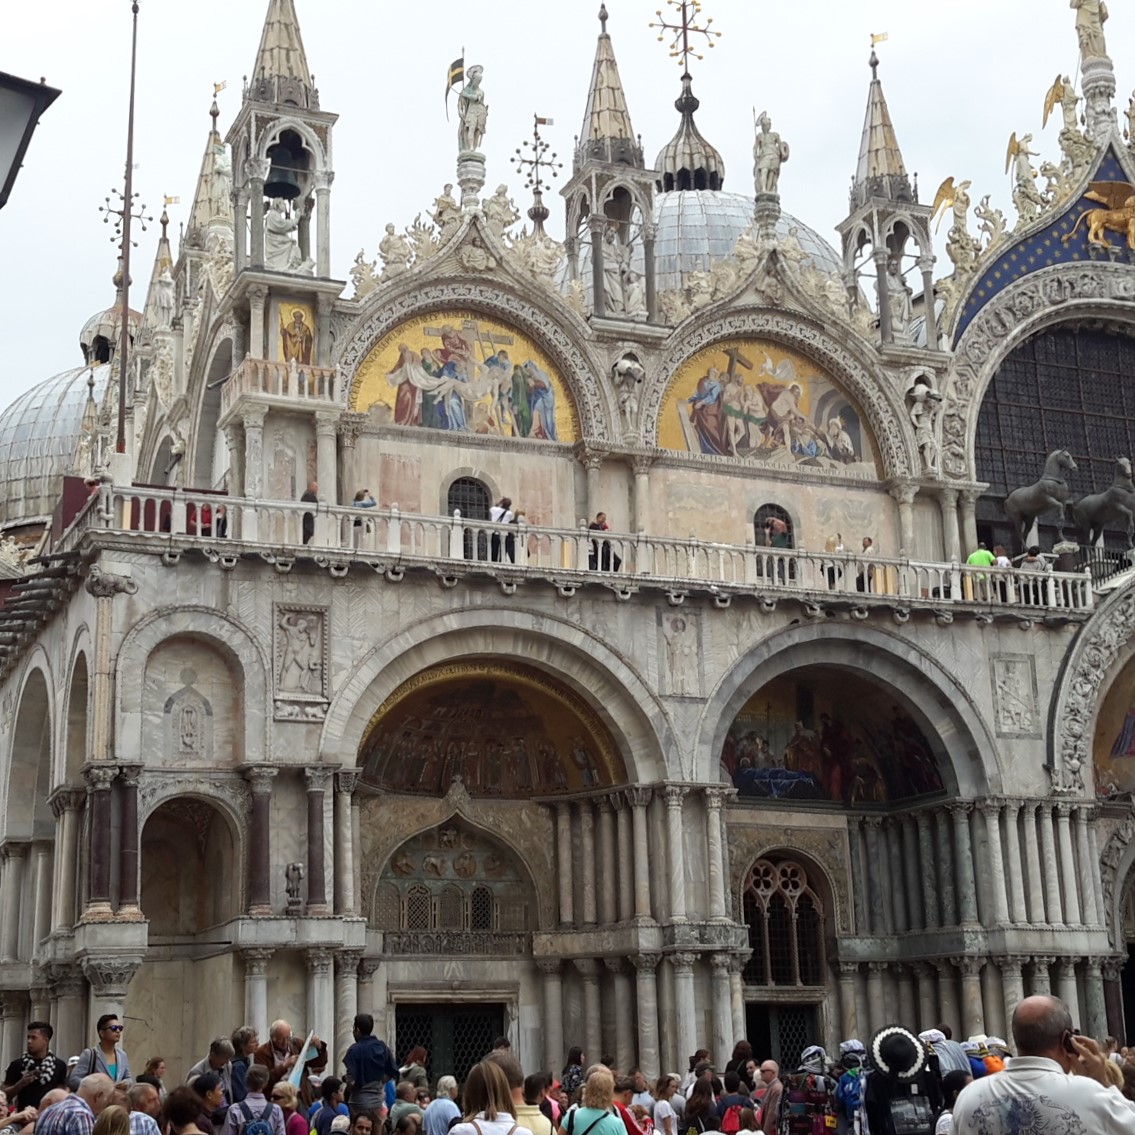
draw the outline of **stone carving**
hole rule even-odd
[[[277,605],[275,619],[276,696],[275,716],[277,720],[324,720],[328,699],[329,648],[326,632],[326,609]]]
[[[441,244],[445,244],[456,232],[460,228],[463,216],[461,210],[452,194],[453,183],[446,183],[442,193],[434,202],[434,211],[428,214],[438,231],[438,239]]]
[[[174,344],[168,335],[159,335],[156,340],[153,357],[149,368],[148,377],[159,407],[166,410],[171,403],[174,378]]]
[[[514,956],[529,953],[529,935],[525,933],[444,931],[432,932],[388,932],[384,933],[384,948],[388,955]]]
[[[1116,911],[1115,893],[1118,885],[1126,881],[1118,878],[1119,867],[1131,842],[1135,837],[1135,811],[1128,811],[1117,829],[1110,838],[1100,857],[1101,878],[1104,900],[1106,928],[1113,946],[1121,945],[1126,949],[1126,944],[1121,932],[1117,935],[1114,917],[1111,912]]]
[[[482,209],[487,226],[492,233],[499,238],[520,219],[520,214],[514,203],[509,197],[506,185],[500,184],[492,196],[484,199],[482,203]]]
[[[1107,58],[1106,41],[1103,26],[1109,15],[1105,0],[1070,0],[1070,7],[1076,11],[1076,28],[1079,44],[1082,64],[1092,59]]]
[[[980,242],[968,231],[968,213],[971,201],[968,192],[972,184],[969,179],[956,184],[952,176],[945,180],[938,190],[933,208],[933,216],[936,217],[947,209],[951,210],[953,220],[947,236],[947,253],[955,268],[955,277],[967,278],[972,273],[981,252]]]
[[[305,875],[305,870],[303,862],[294,862],[287,864],[285,870],[285,880],[288,910],[291,911],[302,905],[301,891],[302,887],[302,881]]]
[[[922,460],[923,470],[926,474],[937,475],[940,469],[939,450],[936,438],[936,424],[942,396],[929,384],[926,376],[919,376],[907,392],[910,419],[914,428],[916,444]]]
[[[1007,223],[1003,212],[999,209],[991,206],[991,194],[986,194],[974,209],[975,218],[980,222],[980,232],[984,238],[983,253],[1000,245],[1007,235]]]
[[[1124,131],[1126,139],[1130,148],[1135,148],[1135,91],[1130,98],[1126,114],[1127,123]]]
[[[365,250],[360,250],[356,257],[350,273],[352,282],[355,288],[354,299],[362,300],[375,291],[378,285],[378,278],[376,272],[376,262],[365,260]]]
[[[642,384],[646,376],[645,369],[634,352],[627,352],[612,365],[612,373],[619,390],[619,405],[623,420],[626,437],[637,436],[640,393]]]
[[[632,266],[633,245],[630,240],[621,240],[613,224],[606,228],[603,237],[603,271],[605,310],[607,315],[645,321],[647,314],[644,285],[641,278]]]
[[[138,590],[138,583],[129,577],[103,572],[96,564],[89,569],[85,585],[87,592],[97,599],[112,599],[119,594],[136,594]]]
[[[519,236],[512,239],[510,246],[513,261],[520,270],[551,293],[558,293],[558,272],[564,256],[563,246],[545,233],[539,232],[528,233],[525,228]]]
[[[913,321],[913,293],[901,274],[899,262],[892,258],[888,258],[885,276],[885,284],[890,303],[891,333],[897,343],[914,346],[915,340],[912,327]]]
[[[479,65],[472,65],[467,72],[467,83],[458,96],[459,127],[458,132],[460,152],[478,153],[487,127],[488,107],[482,87],[483,67]]]
[[[1028,655],[997,655],[992,657],[991,677],[993,686],[994,712],[997,731],[1000,736],[1021,737],[1041,737],[1038,705],[1035,660]]]
[[[1014,490],[1006,499],[1004,506],[1006,515],[1014,525],[1020,551],[1027,545],[1029,531],[1038,517],[1050,511],[1058,513],[1057,538],[1059,543],[1065,539],[1066,505],[1070,495],[1070,491],[1065,474],[1078,468],[1067,450],[1056,450],[1049,454],[1041,477],[1034,484]]]
[[[702,693],[700,666],[699,624],[696,614],[689,612],[678,614],[663,611],[660,615],[665,658],[662,672],[666,680],[664,692],[677,697],[700,697]]]
[[[790,159],[790,148],[772,128],[772,122],[767,112],[762,112],[757,121],[757,131],[754,144],[754,179],[756,195],[777,195],[781,166]]]
[[[191,794],[223,801],[235,817],[243,818],[251,805],[246,782],[238,778],[204,780],[186,775],[168,776],[150,771],[144,774],[139,783],[138,794],[140,819],[141,823],[164,802],[182,799]]]
[[[1036,186],[1037,172],[1030,163],[1030,158],[1039,155],[1028,148],[1034,137],[1029,132],[1018,139],[1015,131],[1010,139],[1006,156],[1006,174],[1012,166],[1014,173],[1013,201],[1018,213],[1018,229],[1033,221],[1045,207],[1046,202]]]
[[[296,234],[299,227],[298,213],[288,214],[283,199],[274,198],[265,217],[265,265],[269,270],[298,274],[313,275],[313,267],[310,262],[305,262],[300,251]]]
[[[181,672],[183,687],[168,698],[164,705],[166,754],[167,759],[173,761],[202,758],[211,759],[213,754],[213,712],[211,703],[194,686],[199,676],[192,667],[186,667]]]
[[[1127,534],[1128,547],[1135,547],[1135,483],[1132,479],[1131,461],[1124,456],[1116,459],[1115,473],[1111,486],[1103,492],[1085,496],[1072,506],[1072,516],[1074,524],[1088,544],[1094,544],[1102,538],[1105,528],[1122,524]]]
[[[394,279],[408,271],[413,252],[411,245],[405,237],[397,233],[393,223],[388,223],[385,227],[385,234],[379,244],[378,251],[383,264],[381,275],[382,280]]]
[[[232,235],[226,230],[210,232],[207,241],[207,251],[206,270],[215,297],[219,298],[225,295],[232,283],[235,272]]]
[[[117,1000],[125,997],[126,991],[132,978],[141,965],[141,957],[108,956],[96,957],[88,956],[82,959],[81,964],[83,972],[90,983],[96,996],[105,1000]]]
[[[465,852],[454,859],[453,864],[454,873],[459,877],[465,879],[471,878],[476,872],[477,868],[477,860],[470,852]]]
[[[168,329],[172,324],[175,306],[174,291],[174,284],[169,265],[164,264],[155,286],[155,313],[157,330]]]
[[[406,234],[412,248],[413,262],[415,266],[429,259],[439,251],[440,244],[432,225],[423,222],[421,213],[415,216],[413,224],[406,230]]]
[[[497,262],[486,249],[480,237],[474,233],[471,237],[461,248],[458,254],[458,260],[467,271],[482,272],[495,268]]]

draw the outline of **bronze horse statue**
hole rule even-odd
[[[1073,521],[1085,536],[1088,545],[1093,545],[1102,536],[1104,529],[1121,527],[1126,531],[1128,547],[1135,547],[1135,482],[1132,478],[1131,461],[1125,457],[1118,457],[1116,461],[1114,478],[1110,487],[1103,492],[1086,496],[1072,506]]]
[[[1059,513],[1058,532],[1058,541],[1065,540],[1066,506],[1071,491],[1065,477],[1066,473],[1078,469],[1068,450],[1056,450],[1048,455],[1041,478],[1032,485],[1013,490],[1004,502],[1005,513],[1014,526],[1018,541],[1018,550],[1023,550],[1027,545],[1028,533],[1037,518],[1049,512]]]

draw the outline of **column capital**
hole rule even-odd
[[[970,508],[975,507],[982,494],[982,490],[973,487],[965,488],[960,491],[961,498],[964,506]]]
[[[339,415],[337,427],[344,449],[354,449],[368,420],[368,414],[349,412],[344,412]]]
[[[68,811],[79,811],[85,803],[87,794],[84,789],[72,787],[62,787],[54,791],[48,799],[54,815],[58,818]]]
[[[269,765],[246,765],[239,770],[250,784],[253,795],[265,795],[272,792],[272,783],[280,771],[278,767]]]
[[[689,787],[685,785],[671,784],[666,784],[663,789],[664,798],[668,809],[680,809],[683,801],[689,791]]]
[[[1073,977],[1076,964],[1079,959],[1072,957],[1062,956],[1055,959],[1058,972],[1062,977]]]
[[[339,411],[318,411],[315,415],[315,428],[317,436],[324,437],[335,437],[338,431],[340,416]]]
[[[359,774],[357,770],[340,770],[335,773],[335,785],[337,793],[345,795],[353,796],[359,781]]]
[[[604,965],[610,973],[618,975],[625,973],[627,969],[625,958],[614,956],[605,956],[602,960]]]
[[[534,959],[537,967],[544,976],[558,976],[562,974],[562,962],[560,958],[538,957]]]
[[[562,800],[557,800],[554,805],[558,820],[562,822],[566,822],[570,819],[572,804],[570,801]]]
[[[954,959],[939,958],[930,960],[929,964],[933,966],[938,971],[939,977],[949,979],[954,976],[955,970]]]
[[[996,814],[999,819],[1002,806],[1002,802],[998,800],[992,800],[984,799],[976,803],[977,810],[985,817]]]
[[[610,454],[609,449],[585,443],[577,443],[575,448],[577,458],[587,471],[595,471],[600,469],[604,461]],[[608,222],[604,218],[603,228]]]
[[[703,789],[703,793],[707,808],[713,811],[720,811],[726,799],[735,794],[736,790],[725,786],[708,786]]]
[[[571,960],[573,965],[583,979],[585,983],[591,981],[597,981],[600,974],[601,966],[599,959],[593,958],[576,958]]]
[[[358,967],[359,979],[365,982],[371,980],[373,976],[382,965],[382,959],[373,957],[368,957],[364,956],[360,961]]]
[[[867,968],[869,975],[880,975],[890,970],[893,964],[887,961],[875,961],[867,962]]]
[[[5,861],[26,858],[30,850],[31,845],[29,841],[8,840],[0,848],[0,857]]]
[[[120,1000],[125,998],[129,983],[142,964],[142,957],[112,955],[114,956],[87,956],[81,959],[82,969],[96,997],[108,1000]]]
[[[263,428],[269,408],[259,405],[250,405],[242,408],[241,413],[241,419],[246,431],[252,429],[258,430]]]
[[[656,458],[654,454],[646,453],[648,454],[637,453],[631,455],[630,462],[632,470],[635,475],[644,475],[648,473],[655,462]]]
[[[1071,815],[1073,805],[1069,802],[1065,800],[1060,800],[1055,803],[1054,807],[1059,821],[1068,821]]]
[[[951,958],[950,960],[955,967],[961,971],[964,976],[972,977],[978,975],[985,964],[986,959],[967,955]]]
[[[947,486],[940,486],[937,491],[941,505],[948,508],[956,509],[958,501],[959,491],[955,488]]]
[[[144,766],[140,764],[125,764],[119,766],[120,776],[123,783],[127,788],[137,789],[141,776],[144,771]]]
[[[860,963],[852,961],[841,960],[837,964],[839,975],[843,978],[854,977],[858,975],[860,967]]]
[[[99,764],[88,764],[82,770],[88,786],[88,793],[93,793],[105,791],[109,791],[113,782],[118,777],[118,766],[106,763]]]
[[[752,955],[752,950],[741,953],[735,952],[730,955],[731,960],[730,973],[736,975],[742,975]]]
[[[597,813],[601,816],[614,814],[614,805],[609,797],[604,796],[596,799],[595,805]]]
[[[654,973],[656,970],[661,960],[661,954],[654,952],[645,952],[634,954],[628,957],[636,971]]]
[[[896,481],[891,484],[888,490],[890,495],[900,504],[910,505],[914,502],[920,487],[915,483],[907,481]]]
[[[334,953],[330,948],[322,947],[315,947],[305,951],[305,958],[309,974],[316,976],[328,975],[331,971],[334,957]]]
[[[1083,801],[1075,805],[1076,817],[1077,823],[1089,823],[1099,817],[1100,810],[1097,804],[1093,802]]]
[[[336,770],[334,766],[324,764],[320,765],[304,766],[304,775],[308,793],[325,793],[332,783]]]
[[[1128,960],[1126,956],[1119,956],[1113,955],[1102,958],[1102,971],[1104,980],[1111,981],[1117,981],[1121,980],[1122,971],[1126,965]]]
[[[1019,970],[1030,963],[1030,955],[1011,954],[1002,956],[994,959],[1001,968],[1005,968],[1006,966],[1013,967]]]
[[[878,814],[870,814],[862,817],[862,821],[864,825],[877,831],[881,830],[885,817]]]
[[[667,955],[676,972],[679,973],[692,973],[693,966],[697,960],[698,955],[691,952],[677,952]]]
[[[240,951],[243,962],[246,977],[266,977],[268,964],[274,953],[274,949],[258,948],[250,948]]]
[[[362,957],[362,950],[346,950],[340,949],[335,951],[334,965],[337,975],[341,977],[357,977],[359,965]]]
[[[935,967],[930,962],[924,961],[917,961],[910,963],[910,967],[920,981],[927,980],[934,976]]]
[[[728,974],[732,964],[732,955],[727,952],[712,953],[709,958],[711,967],[715,975],[720,974]]]
[[[951,816],[955,824],[959,825],[965,821],[973,809],[973,802],[966,800],[956,800],[948,802],[944,805],[945,809]]]
[[[636,786],[625,789],[623,794],[629,806],[633,808],[644,808],[648,806],[653,796],[653,789],[649,787]]]
[[[1025,802],[1018,798],[1010,798],[1004,799],[1003,803],[1007,817],[1016,817],[1019,813]]]
[[[1092,977],[1098,980],[1102,978],[1102,970],[1106,959],[1098,956],[1089,956],[1084,959],[1087,976]]]
[[[80,966],[53,962],[49,969],[51,986],[54,995],[60,998],[75,997],[81,997],[85,995],[87,987],[87,983]]]
[[[263,307],[268,298],[268,287],[261,285],[256,285],[249,288],[247,292],[251,306]]]
[[[0,1018],[10,1018],[22,1016],[26,1010],[29,998],[27,993],[23,991],[7,991],[0,994]]]
[[[1048,969],[1055,963],[1056,957],[1052,955],[1032,955],[1031,962],[1035,969]]]

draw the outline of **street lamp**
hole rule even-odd
[[[48,86],[42,81],[37,84],[0,71],[0,209],[6,204],[33,133],[43,112],[54,102],[61,92]]]

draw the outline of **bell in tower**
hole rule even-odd
[[[279,141],[267,149],[270,168],[264,186],[264,197],[292,201],[303,194],[309,166],[309,157],[298,135],[291,131],[283,131]]]

